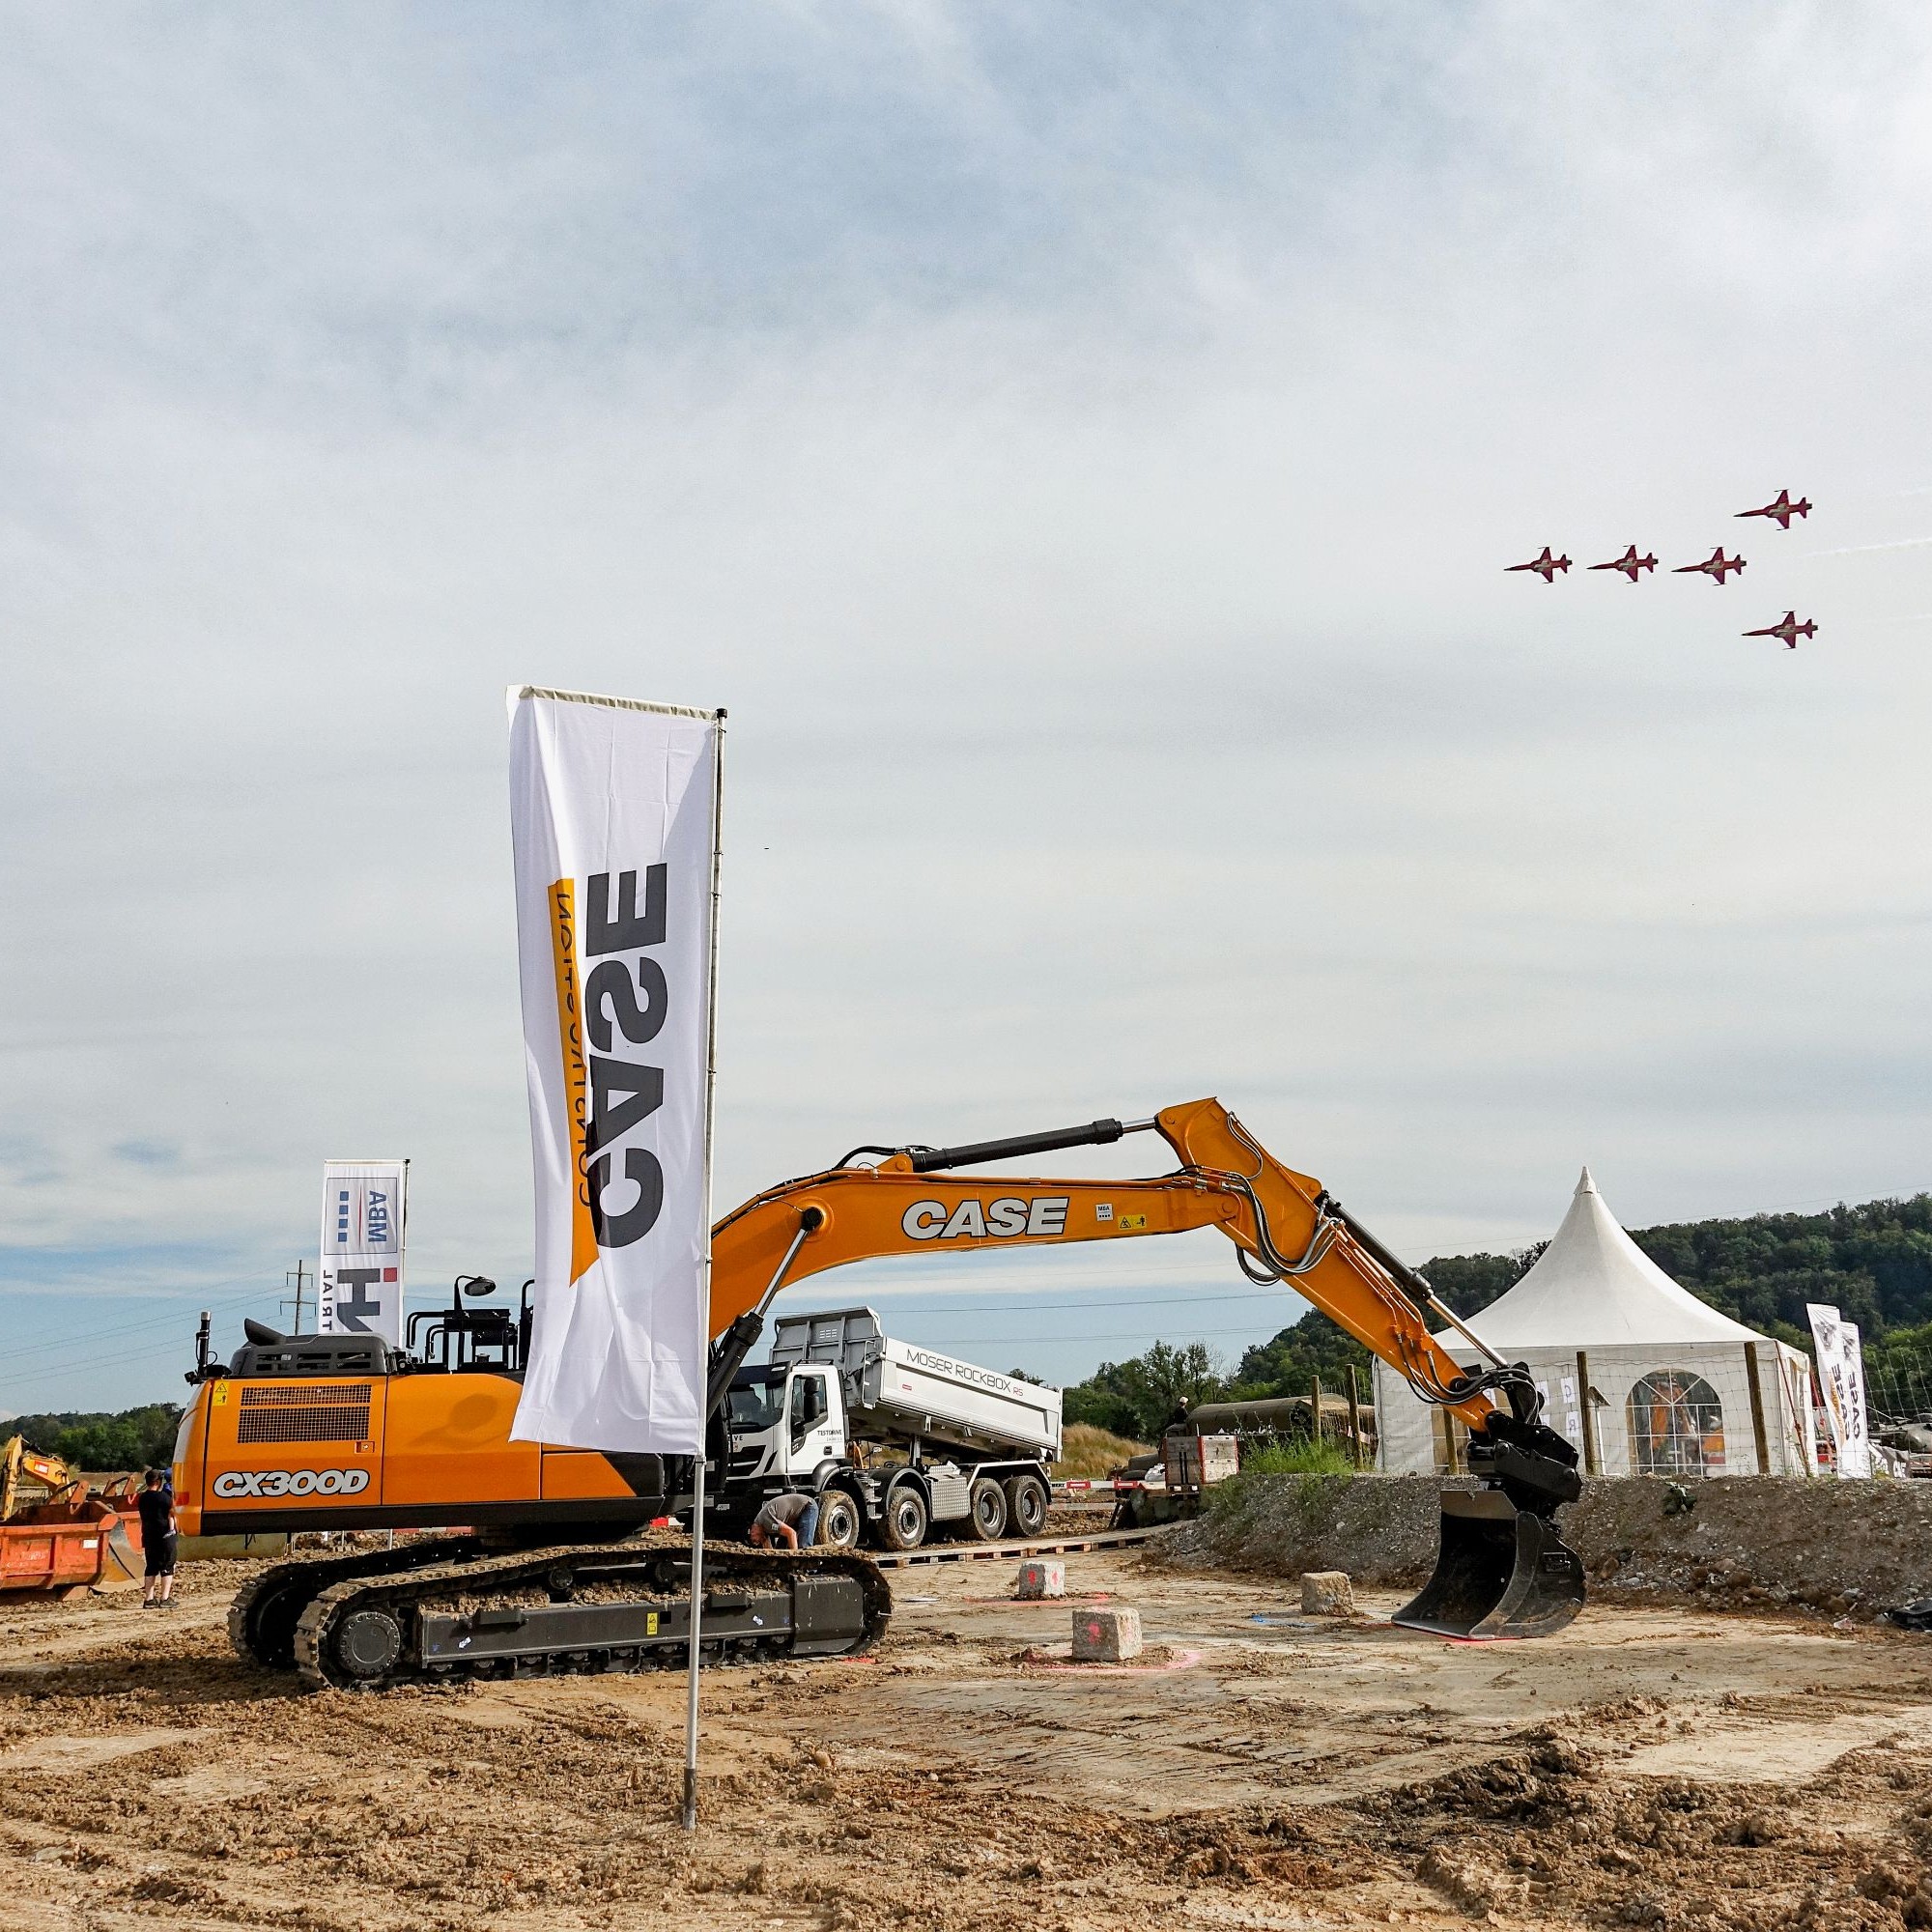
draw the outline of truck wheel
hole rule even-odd
[[[823,1492],[820,1499],[820,1514],[816,1541],[819,1546],[842,1549],[853,1549],[859,1543],[862,1525],[860,1510],[855,1500],[843,1491],[831,1490]]]
[[[1009,1519],[1015,1535],[1028,1538],[1037,1536],[1044,1530],[1050,1498],[1045,1485],[1037,1476],[1028,1474],[1012,1478],[1007,1486],[1009,1504]]]
[[[919,1548],[924,1540],[928,1524],[928,1512],[923,1498],[916,1488],[907,1483],[895,1490],[889,1497],[881,1522],[882,1539],[889,1548],[904,1551]]]
[[[995,1478],[980,1477],[972,1483],[969,1494],[969,1533],[976,1541],[996,1542],[1005,1534],[1008,1520],[1008,1499],[1004,1489]]]

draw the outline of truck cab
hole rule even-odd
[[[845,1414],[838,1376],[822,1365],[767,1365],[743,1369],[734,1377],[725,1400],[725,1427],[729,1436],[728,1486],[754,1485],[769,1491],[820,1488],[831,1467],[845,1463],[848,1453]]]

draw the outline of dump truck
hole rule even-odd
[[[886,1334],[874,1310],[864,1306],[785,1317],[775,1322],[769,1364],[736,1372],[724,1409],[728,1448],[722,1505],[730,1520],[744,1520],[772,1493],[805,1490],[820,1496],[819,1543],[848,1548],[863,1541],[895,1550],[915,1549],[936,1532],[986,1542],[1037,1535],[1044,1527],[1050,1492],[1049,1463],[1060,1454],[1063,1399],[1059,1390],[990,1371]]]

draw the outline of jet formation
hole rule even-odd
[[[1722,587],[1729,575],[1742,573],[1747,565],[1742,554],[1727,555],[1719,543],[1708,558],[1673,568],[1671,575],[1704,574]],[[1812,506],[1803,496],[1794,502],[1785,489],[1770,503],[1733,515],[1739,518],[1763,518],[1776,521],[1781,530],[1788,531],[1793,518],[1806,519]],[[1587,566],[1589,571],[1621,571],[1634,585],[1644,572],[1656,573],[1659,558],[1652,553],[1640,556],[1632,543],[1621,557]],[[1549,585],[1559,572],[1567,575],[1573,564],[1569,555],[1555,555],[1547,544],[1537,558],[1505,567],[1507,573],[1536,573]],[[1747,637],[1777,637],[1792,650],[1799,637],[1814,638],[1818,627],[1814,619],[1799,623],[1793,611],[1788,611],[1780,624],[1741,634]]]

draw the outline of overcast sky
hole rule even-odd
[[[959,1141],[1215,1094],[1411,1258],[1548,1236],[1585,1159],[1626,1225],[1909,1192],[1932,1183],[1927,721],[1932,688],[1932,14],[1920,6],[882,6],[74,8],[0,8],[0,1409],[179,1398],[196,1308],[274,1317],[284,1269],[314,1251],[325,1156],[410,1155],[412,1293],[528,1271],[531,1184],[515,980],[502,687],[525,681],[728,708],[718,1207],[867,1141]],[[1216,1238],[814,1282],[803,1306],[868,1295],[914,1340],[1069,1380],[1161,1335],[1236,1352],[1298,1311],[1247,1286]],[[1818,504],[1790,533],[1730,517],[1787,487]],[[1821,628],[1798,652],[1738,636],[1792,608]],[[1723,541],[1749,559],[1729,585],[1667,573]],[[1664,566],[1638,585],[1580,569],[1636,542]],[[1165,1150],[1141,1141],[1061,1170],[1152,1172]],[[1580,566],[1552,586],[1502,570],[1549,543]]]

